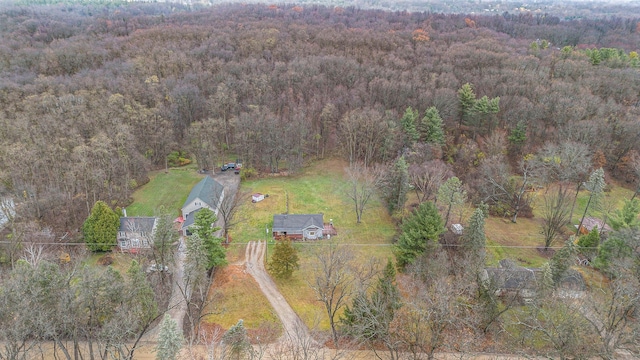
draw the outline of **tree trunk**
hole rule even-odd
[[[583,221],[587,213],[593,194],[591,194],[588,201],[584,212],[575,234],[577,236],[578,236],[583,223]]]
[[[581,183],[577,186],[576,191],[576,193],[573,200],[569,217],[569,220],[571,223],[573,215],[575,206],[579,192],[582,186],[582,183]]]

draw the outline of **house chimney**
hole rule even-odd
[[[123,217],[127,217],[126,208],[122,208]]]

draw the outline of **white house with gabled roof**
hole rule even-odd
[[[208,175],[197,184],[193,188],[181,209],[183,220],[181,230],[186,236],[189,227],[194,224],[195,216],[198,211],[204,208],[210,209],[217,215],[225,195],[223,186]]]

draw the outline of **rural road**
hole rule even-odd
[[[303,343],[308,344],[313,342],[308,329],[281,294],[276,285],[266,271],[264,265],[264,261],[266,250],[266,242],[257,241],[257,242],[252,241],[247,244],[245,255],[245,265],[248,272],[256,281],[273,308],[282,323],[284,331],[283,340],[295,343]]]
[[[185,291],[189,292],[189,289],[185,289],[184,272],[184,263],[186,255],[186,249],[185,238],[181,236],[175,256],[175,262],[172,269],[173,277],[172,291],[167,312],[178,325],[178,327],[182,329],[187,309],[187,302],[184,295]],[[233,200],[238,190],[240,181],[240,177],[230,172],[224,172],[214,173],[210,175],[224,187],[226,196]],[[160,322],[155,327],[147,331],[143,339],[150,341],[157,341]],[[219,216],[215,226],[223,228],[224,224],[223,216]],[[222,234],[220,229],[215,235],[221,238]]]
[[[175,258],[175,262],[172,269],[172,290],[167,312],[173,320],[177,323],[179,328],[182,328],[183,321],[187,310],[187,303],[184,297],[183,292],[185,288],[184,277],[184,261],[186,256],[185,251],[186,246],[184,237],[180,237],[179,243]],[[160,321],[156,326],[148,331],[143,338],[148,341],[156,341],[160,326]]]

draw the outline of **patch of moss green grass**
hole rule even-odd
[[[198,174],[194,166],[187,166],[179,168],[172,168],[165,172],[165,170],[156,171],[151,173],[149,182],[138,189],[133,194],[133,203],[126,208],[128,216],[153,216],[162,207],[172,214],[179,215],[181,207],[186,200],[193,186],[199,182],[205,175]]]
[[[540,233],[540,224],[539,219],[533,218],[529,219],[521,218],[514,224],[509,219],[503,218],[491,217],[486,220],[485,229],[487,237],[487,250],[488,258],[487,265],[492,266],[496,266],[499,260],[507,258],[514,260],[521,266],[533,268],[542,266],[548,259],[540,254],[536,247],[543,246],[544,242],[542,235]]]
[[[615,184],[609,184],[608,188],[609,190],[603,193],[599,201],[590,203],[586,216],[594,217],[602,219],[606,218],[606,214],[614,210],[622,208],[626,199],[630,199],[633,195],[633,191],[617,185]],[[573,225],[578,225],[584,213],[585,208],[588,202],[590,193],[584,190],[579,193],[571,223],[572,232],[577,228]]]
[[[135,260],[135,256],[129,254],[117,252],[99,252],[97,253],[93,253],[85,260],[85,264],[92,267],[102,268],[105,269],[110,266],[115,270],[119,272],[122,276],[126,276],[126,274],[130,266],[132,261]],[[106,256],[111,257],[112,261],[111,265],[101,265],[100,260]]]

